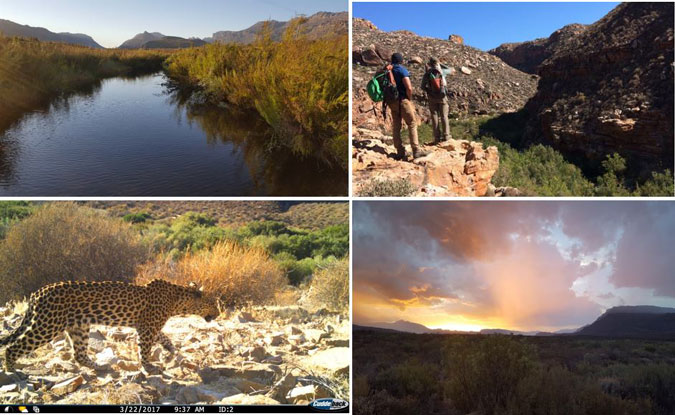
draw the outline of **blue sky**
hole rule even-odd
[[[271,19],[285,21],[295,16],[296,13],[310,15],[320,11],[347,11],[347,0],[114,0],[0,0],[0,18],[32,26],[44,27],[54,32],[64,32],[83,33],[91,36],[100,44],[106,47],[116,47],[126,40],[143,31],[155,32],[184,37],[206,37],[219,30],[242,30],[261,20]]]
[[[353,16],[370,20],[381,30],[388,31],[406,29],[420,35],[446,39],[451,34],[457,34],[463,37],[466,44],[484,50],[489,50],[503,43],[524,41],[542,37],[548,37],[551,33],[565,25],[573,23],[589,24],[598,20],[619,4],[615,2],[607,3],[479,3],[419,3],[415,2],[403,3],[380,2],[376,3],[361,3],[353,2]]]

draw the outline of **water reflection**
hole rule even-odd
[[[95,84],[68,96],[56,97],[17,120],[3,121],[9,126],[0,131],[0,196],[239,196],[256,195],[295,196],[346,195],[348,186],[347,171],[313,159],[299,158],[288,151],[273,150],[269,143],[273,138],[268,127],[259,117],[223,108],[195,104],[195,97],[166,90],[162,74],[138,77],[112,78]]]
[[[173,89],[167,84],[170,103],[176,107],[174,114],[179,120],[184,113],[190,126],[195,123],[205,132],[208,143],[232,143],[242,154],[256,187],[267,188],[270,195],[297,195],[338,196],[347,194],[348,182],[347,172],[337,166],[332,166],[323,161],[308,157],[302,158],[283,148],[273,145],[274,136],[268,125],[257,114],[245,113],[232,107],[205,105],[200,103],[197,95]]]

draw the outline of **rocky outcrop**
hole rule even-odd
[[[450,140],[442,145],[425,147],[431,154],[413,161],[397,161],[392,158],[397,153],[391,142],[391,137],[369,130],[355,129],[352,151],[353,190],[355,195],[361,194],[364,188],[371,185],[372,181],[408,181],[414,189],[412,196],[484,196],[488,191],[488,186],[499,165],[499,155],[496,147],[483,148],[482,143],[459,140]],[[491,195],[495,195],[494,186]]]
[[[364,19],[354,18],[352,31],[353,47],[353,101],[352,113],[354,126],[373,129],[389,128],[389,122],[383,119],[380,105],[372,102],[366,93],[366,84],[384,64],[395,51],[403,54],[410,72],[414,92],[413,97],[421,121],[428,121],[429,116],[424,95],[420,88],[421,79],[424,72],[424,64],[430,56],[435,56],[453,69],[452,74],[447,77],[451,113],[458,115],[467,115],[512,112],[520,109],[536,90],[537,77],[514,69],[496,57],[472,47],[453,41],[419,36],[409,31],[383,32],[370,22]]]
[[[505,43],[487,52],[498,57],[511,66],[525,72],[533,74],[537,74],[540,65],[554,54],[556,50],[564,49],[569,41],[585,30],[587,26],[579,24],[570,24],[556,31],[547,38],[542,38],[524,42],[514,43]]]
[[[23,379],[0,371],[0,402],[11,404],[30,402],[58,404],[284,404],[307,404],[317,397],[349,397],[348,382],[351,354],[348,347],[351,328],[349,320],[338,314],[321,309],[311,312],[304,308],[291,306],[258,308],[221,317],[209,323],[198,317],[175,317],[169,320],[163,330],[178,350],[173,358],[158,344],[153,347],[151,361],[163,370],[161,374],[146,374],[139,363],[137,332],[130,328],[93,326],[90,335],[88,353],[100,367],[97,371],[81,367],[74,361],[70,342],[62,335],[17,362],[17,367],[28,377]],[[1,325],[0,337],[4,337],[10,328],[19,325],[22,315],[15,308],[0,308]],[[337,395],[336,384],[346,395]]]
[[[616,152],[626,158],[633,175],[643,178],[653,171],[673,167],[673,84],[674,80],[673,31],[673,3],[623,3],[600,20],[566,41],[563,47],[557,48],[552,56],[541,64],[539,71],[541,77],[536,95],[525,106],[531,116],[525,135],[528,141],[540,141],[551,145],[572,159],[579,160],[589,168],[595,167],[609,154]]]
[[[448,38],[449,41],[458,44],[464,44],[464,41],[462,36],[455,34],[451,34]]]

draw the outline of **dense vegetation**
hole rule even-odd
[[[218,105],[226,103],[235,108],[259,114],[273,130],[274,134],[269,141],[269,148],[282,147],[290,149],[297,155],[323,160],[339,165],[346,170],[348,153],[347,125],[348,117],[348,36],[339,36],[314,40],[307,39],[301,32],[302,17],[292,21],[280,42],[272,41],[269,29],[264,30],[255,42],[249,45],[225,44],[213,44],[203,47],[183,50],[171,56],[166,63],[166,74],[181,88],[195,89],[209,103]]]
[[[348,278],[349,226],[347,217],[333,225],[309,228],[292,226],[282,222],[265,220],[253,220],[244,225],[219,224],[216,218],[207,214],[189,211],[179,215],[158,219],[148,212],[121,213],[114,202],[107,205],[111,210],[93,209],[81,203],[0,202],[0,220],[5,226],[5,236],[0,241],[0,281],[7,289],[0,293],[0,303],[25,296],[44,284],[64,280],[122,280],[143,283],[155,278],[164,278],[181,283],[197,281],[231,305],[270,302],[279,291],[289,286],[304,287],[323,293],[329,306],[343,311],[346,303],[339,307],[339,303],[348,299]],[[219,207],[219,215],[227,217],[229,203],[236,212],[241,202],[211,202],[207,206],[212,209]],[[309,208],[294,204],[286,211],[317,208],[321,211],[323,204],[310,204]],[[273,206],[262,202],[260,208],[274,211]],[[180,202],[165,202],[174,206]],[[163,202],[152,202],[160,207]],[[283,211],[275,214],[283,217]]]
[[[672,171],[668,169],[661,172],[653,172],[651,176],[638,181],[629,171],[624,158],[617,154],[610,155],[601,163],[599,172],[592,169],[584,170],[551,147],[541,144],[526,144],[521,142],[526,116],[522,112],[494,117],[487,116],[456,120],[451,120],[451,131],[453,138],[482,142],[486,146],[497,146],[500,158],[500,165],[491,182],[497,187],[506,186],[517,187],[524,195],[537,196],[673,196],[675,191]],[[422,124],[418,129],[420,142],[425,143],[433,141],[433,134],[429,124]]]
[[[419,413],[438,414],[459,414],[474,413],[478,415],[507,414],[529,415],[533,414],[615,414],[619,415],[638,414],[666,415],[675,412],[675,362],[671,361],[675,350],[675,342],[661,341],[603,339],[575,337],[534,337],[491,335],[421,335],[375,330],[355,329],[353,338],[354,404],[355,414],[398,414],[415,407]]]
[[[6,127],[18,118],[23,113],[49,104],[52,99],[80,90],[86,90],[96,87],[101,79],[116,76],[130,76],[157,71],[168,55],[166,51],[93,49],[88,47],[52,42],[41,42],[34,39],[27,39],[15,37],[5,37],[0,34],[0,126],[0,130]]]

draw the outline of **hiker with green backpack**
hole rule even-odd
[[[428,152],[421,150],[418,142],[416,113],[412,98],[412,86],[408,70],[402,65],[403,57],[400,53],[394,53],[391,57],[391,64],[387,65],[382,72],[377,74],[366,86],[371,99],[377,102],[383,101],[383,114],[386,118],[386,106],[391,112],[393,129],[392,136],[397,153],[393,158],[405,161],[408,157],[402,142],[401,135],[402,121],[406,122],[413,158],[415,159],[425,156]]]
[[[428,100],[431,117],[434,136],[434,144],[439,144],[452,138],[449,126],[449,106],[447,96],[447,82],[444,76],[449,73],[449,68],[443,68],[438,59],[434,57],[430,57],[426,67],[426,71],[422,80],[422,89],[426,92]]]

